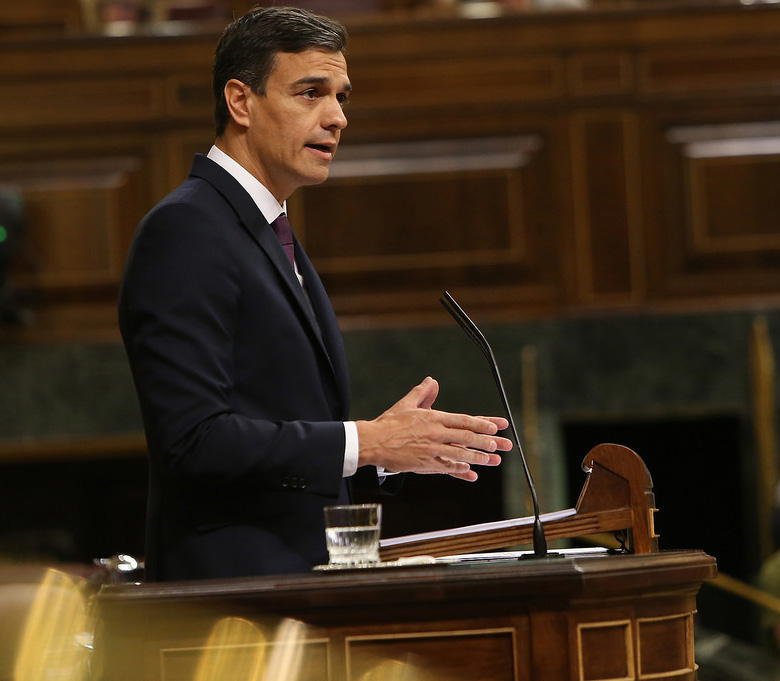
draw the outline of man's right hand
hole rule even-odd
[[[358,421],[359,453],[358,466],[371,465],[382,467],[389,472],[442,473],[468,481],[475,481],[479,476],[470,466],[477,465],[498,466],[502,458],[495,452],[508,451],[513,447],[510,440],[497,436],[497,432],[508,427],[507,419],[500,417],[482,417],[438,411],[431,408],[439,392],[438,382],[428,377],[394,405],[378,417],[370,421]]]

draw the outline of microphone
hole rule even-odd
[[[541,520],[537,494],[530,470],[521,444],[508,402],[499,371],[498,366],[491,348],[485,337],[476,325],[466,314],[450,294],[446,290],[439,300],[473,342],[478,346],[488,360],[509,422],[514,439],[519,451],[525,475],[532,499],[534,515],[533,535],[534,557],[543,558],[547,556],[547,544],[544,530]]]

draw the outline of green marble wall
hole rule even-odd
[[[521,414],[523,405],[522,351],[525,347],[535,350],[539,435],[532,450],[540,459],[547,511],[561,506],[566,496],[560,469],[562,461],[561,424],[568,420],[597,420],[690,418],[699,415],[728,413],[749,422],[751,413],[749,347],[752,324],[758,313],[767,318],[774,347],[780,349],[780,314],[776,312],[745,312],[568,319],[519,323],[485,324],[483,330],[496,355],[515,418],[522,430]],[[439,408],[476,413],[501,413],[501,407],[485,358],[455,324],[423,329],[380,329],[348,332],[346,340],[352,368],[354,413],[357,418],[368,418],[385,407],[428,373],[438,378],[442,387]],[[507,489],[521,490],[520,469],[507,457]],[[510,515],[524,505],[511,495],[505,502]]]
[[[780,311],[766,311],[567,319],[482,325],[498,360],[509,399],[520,428],[523,403],[522,349],[535,351],[539,436],[529,446],[540,459],[548,507],[560,505],[561,422],[570,419],[664,418],[697,413],[730,413],[749,421],[751,410],[748,355],[751,325],[758,314],[767,318],[774,348],[780,348]],[[137,432],[142,426],[124,353],[118,344],[54,345],[23,346],[7,341],[0,345],[0,441],[86,437]],[[502,409],[485,358],[443,311],[441,325],[422,328],[379,328],[344,332],[352,373],[354,418],[373,418],[429,374],[437,378],[442,386],[437,408],[474,413],[502,413]],[[510,496],[505,502],[511,515],[523,504]],[[508,477],[520,473],[507,460]],[[522,488],[512,480],[508,489]]]
[[[124,351],[119,344],[53,345],[20,345],[8,341],[0,344],[0,445],[4,441],[47,439],[67,439],[137,432],[140,428],[140,416]]]

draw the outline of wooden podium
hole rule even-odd
[[[225,681],[225,665],[256,670],[235,678],[257,681],[592,681],[671,679],[691,681],[697,678],[693,640],[696,595],[703,581],[716,577],[716,560],[700,551],[658,552],[651,541],[646,550],[614,555],[602,550],[531,559],[504,558],[352,570],[317,571],[307,574],[216,581],[104,586],[96,598],[101,622],[96,643],[95,678],[110,681]],[[642,499],[627,494],[618,472],[605,470],[606,487],[625,508],[601,509],[607,518],[623,518],[615,523],[637,535],[630,519],[653,506],[642,475]],[[617,447],[605,458],[596,450],[585,460],[593,465],[577,508],[548,521],[575,527],[594,511],[587,489],[601,460],[632,460],[633,452]],[[452,530],[459,543],[466,536],[474,543],[474,528]],[[419,536],[390,543],[421,547]],[[486,532],[490,545],[497,541],[490,526]],[[280,674],[280,659],[293,667]],[[516,528],[500,528],[514,539]]]

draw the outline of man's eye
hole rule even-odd
[[[337,96],[337,100],[341,106],[345,106],[348,103],[349,97],[347,94],[343,93],[339,93]]]
[[[303,97],[307,98],[308,99],[315,99],[317,96],[317,91],[314,89],[310,89],[301,93]]]

